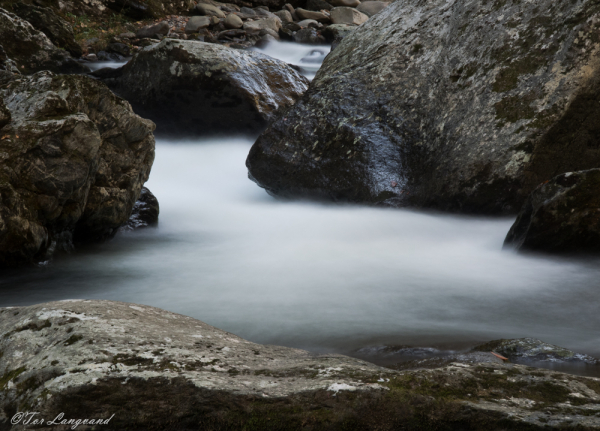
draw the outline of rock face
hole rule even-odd
[[[554,253],[600,253],[600,196],[598,192],[600,188],[600,168],[591,170],[561,174],[542,185],[533,191],[521,210],[505,241],[505,247],[534,251]]]
[[[287,197],[305,197],[395,206],[431,207],[444,210],[493,214],[516,213],[534,188],[559,173],[600,167],[597,139],[599,128],[600,106],[594,102],[600,93],[600,78],[597,33],[600,28],[600,9],[594,1],[488,2],[481,0],[462,2],[408,0],[395,2],[348,35],[326,59],[307,93],[287,112],[281,114],[259,138],[250,153],[247,163],[251,177],[272,194]]]
[[[18,3],[12,8],[18,16],[27,21],[36,29],[42,32],[51,40],[54,45],[65,49],[75,57],[80,57],[82,54],[82,49],[76,41],[71,25],[56,14],[52,9],[33,5],[26,5],[22,3]]]
[[[152,119],[158,124],[160,133],[183,135],[222,132],[241,132],[252,131],[262,128],[277,109],[291,105],[306,90],[308,81],[295,70],[285,63],[256,52],[238,50],[203,42],[172,40],[167,39],[156,45],[144,48],[124,67],[123,75],[116,83],[116,91],[131,102],[137,112]]]
[[[83,73],[86,69],[70,57],[67,51],[57,48],[45,34],[33,28],[30,23],[3,9],[0,9],[0,42],[8,58],[14,61],[20,72],[27,74],[42,70],[64,73]]]
[[[71,300],[30,306],[0,309],[0,413],[10,421],[18,411],[38,411],[37,419],[53,420],[62,411],[65,419],[87,418],[110,420],[100,428],[108,431],[125,429],[214,430],[252,429],[271,430],[311,428],[337,430],[452,429],[495,430],[518,429],[564,429],[566,419],[572,428],[595,429],[600,426],[600,380],[547,371],[518,365],[487,363],[466,364],[456,363],[432,370],[393,371],[341,355],[318,355],[296,349],[255,344],[191,318],[148,306],[108,301]],[[10,430],[26,430],[26,425],[17,422]]]
[[[143,184],[147,180],[154,157],[153,123],[134,114],[129,104],[111,93],[106,86],[90,78],[72,75],[54,75],[49,72],[40,72],[28,77],[14,76],[0,86],[0,97],[10,113],[11,118],[0,130],[0,150],[3,160],[0,170],[0,266],[9,266],[47,259],[57,247],[70,247],[73,236],[76,241],[101,240],[115,232],[117,228],[128,220]]]

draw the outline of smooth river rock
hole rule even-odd
[[[157,123],[159,133],[183,135],[242,132],[261,130],[277,109],[291,105],[307,88],[309,82],[288,64],[257,52],[238,50],[219,45],[200,42],[165,39],[158,44],[143,49],[124,67],[122,77],[113,82],[116,92],[131,102],[137,112]]]
[[[48,71],[25,77],[14,76],[0,80],[0,98],[10,113],[10,122],[0,120],[0,153],[3,161],[0,167],[0,266],[11,266],[48,259],[55,249],[71,249],[73,241],[95,241],[109,237],[123,224],[127,222],[144,183],[148,178],[154,157],[154,124],[135,115],[127,102],[117,97],[103,84],[91,78],[75,75],[54,75]]]
[[[67,300],[23,307],[0,308],[0,417],[11,420],[20,411],[39,412],[36,418],[51,420],[63,412],[65,419],[111,419],[96,429],[110,431],[129,429],[184,430],[285,430],[300,429],[329,430],[349,429],[362,430],[433,429],[452,430],[565,429],[565,425],[579,429],[598,429],[600,423],[600,379],[582,377],[514,364],[455,362],[439,368],[396,371],[376,366],[364,361],[334,354],[316,354],[293,348],[256,344],[192,318],[149,306],[98,300]],[[17,422],[11,431],[32,429]],[[92,426],[80,424],[78,428],[90,430]]]
[[[336,7],[331,10],[331,21],[335,24],[350,24],[359,25],[367,21],[369,18],[368,16],[354,8],[348,7]]]
[[[167,21],[163,21],[156,24],[150,25],[145,26],[141,28],[135,33],[138,38],[154,38],[158,35],[167,35],[171,29]]]
[[[550,253],[600,253],[600,168],[585,171],[571,172],[559,175],[534,190],[524,205],[515,222],[511,228],[505,240],[505,247],[526,251],[534,251]]]
[[[370,17],[374,15],[389,6],[390,2],[376,1],[366,1],[357,6],[357,10]]]
[[[472,0],[465,2],[406,0],[394,2],[352,32],[328,55],[306,94],[290,110],[278,116],[252,147],[247,163],[252,179],[273,194],[285,197],[303,197],[394,206],[413,206],[468,213],[516,214],[532,191],[540,184],[561,173],[600,167],[598,141],[600,126],[600,42],[596,36],[600,31],[600,6],[592,0],[520,2]]]

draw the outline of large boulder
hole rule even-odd
[[[273,194],[290,197],[308,197],[383,205],[427,207],[455,211],[496,214],[517,213],[534,187],[560,173],[599,167],[600,98],[600,46],[595,39],[600,27],[600,12],[595,1],[543,0],[536,2],[489,2],[482,0],[461,2],[406,0],[394,2],[343,39],[326,59],[307,93],[288,111],[279,115],[253,146],[247,162],[252,179]]]
[[[482,354],[485,363],[455,362],[439,368],[396,371],[375,366],[364,361],[334,354],[320,355],[292,348],[256,344],[192,318],[148,306],[96,300],[67,300],[23,307],[0,308],[0,415],[13,424],[10,429],[16,431],[30,429],[33,420],[53,421],[62,412],[57,429],[98,429],[110,431],[130,429],[159,430],[335,430],[460,429],[471,430],[546,429],[599,429],[600,388],[598,380],[519,365],[494,363]],[[103,420],[101,425],[69,422],[78,420]]]
[[[600,168],[591,170],[561,174],[542,185],[532,192],[507,235],[505,242],[505,247],[533,251],[556,253],[600,253]]]
[[[161,133],[184,135],[213,133],[218,132],[224,133],[254,131],[264,127],[267,121],[271,119],[277,109],[291,105],[306,89],[309,82],[288,64],[257,52],[239,50],[203,42],[166,39],[156,45],[144,48],[124,67],[122,77],[113,82],[116,91],[132,103],[136,111],[156,122]]]
[[[30,23],[36,29],[42,32],[51,40],[53,44],[66,50],[75,57],[80,57],[82,54],[82,49],[75,40],[73,29],[70,24],[60,17],[50,8],[28,4],[18,3],[13,6],[13,10],[17,15]]]
[[[136,116],[127,102],[117,97],[103,84],[90,78],[76,75],[54,75],[48,71],[25,77],[15,76],[0,88],[0,98],[10,113],[10,121],[0,121],[0,150],[2,157],[0,168],[0,266],[10,266],[47,259],[56,248],[70,247],[73,239],[77,241],[101,240],[113,234],[129,217],[143,185],[147,179],[154,159],[153,123]]]
[[[49,70],[64,73],[81,73],[86,71],[87,69],[72,59],[67,51],[57,48],[45,34],[33,28],[30,23],[7,11],[0,8],[0,42],[6,54],[16,65],[21,73],[27,74],[42,70]]]

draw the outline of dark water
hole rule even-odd
[[[160,227],[120,234],[112,241],[69,256],[60,257],[43,268],[5,272],[0,279],[0,306],[24,305],[66,298],[99,298],[146,304],[189,315],[253,341],[305,348],[317,351],[350,353],[359,348],[386,344],[434,347],[443,350],[463,350],[475,344],[497,338],[534,337],[584,353],[600,356],[599,277],[598,261],[579,262],[518,255],[501,250],[503,239],[513,220],[465,218],[409,211],[275,201],[248,179],[244,163],[252,139],[232,139],[185,142],[158,141],[156,160],[148,186],[161,201]],[[374,355],[371,360],[382,363],[387,359]]]

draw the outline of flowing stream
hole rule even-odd
[[[26,305],[55,300],[78,298],[115,300],[146,304],[189,315],[255,342],[358,355],[355,350],[371,346],[370,360],[381,363],[386,361],[376,346],[389,345],[423,346],[456,351],[497,338],[535,337],[582,353],[600,356],[600,314],[598,308],[600,269],[599,260],[581,261],[520,255],[500,249],[513,219],[460,217],[424,212],[302,202],[282,202],[271,197],[247,178],[245,160],[254,137],[234,137],[183,141],[157,139],[156,159],[148,185],[161,204],[159,227],[119,233],[113,240],[57,257],[46,266],[5,271],[0,279],[0,306]]]

